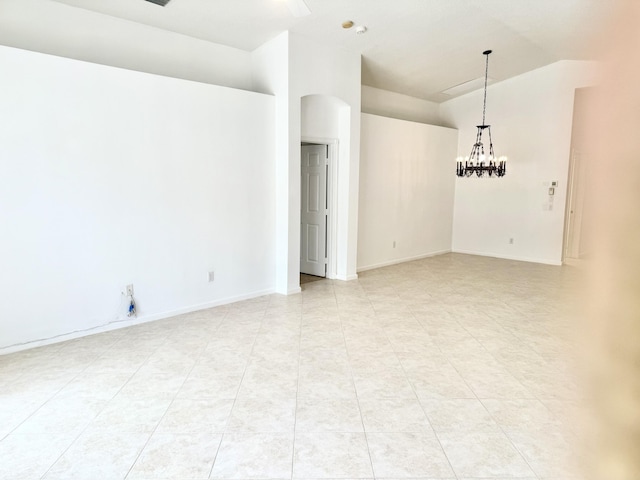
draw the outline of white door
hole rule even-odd
[[[301,147],[302,164],[301,169],[301,248],[300,271],[305,274],[326,277],[326,255],[327,209],[327,185],[328,145],[306,145]]]

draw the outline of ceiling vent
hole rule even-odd
[[[469,92],[480,89],[484,86],[485,78],[483,77],[479,77],[477,78],[454,86],[442,91],[441,93],[451,96],[455,96],[462,95]],[[491,84],[495,81],[491,78],[488,78],[488,84]]]
[[[167,5],[168,4],[170,0],[146,0],[146,1],[154,4],[159,5],[163,7]]]

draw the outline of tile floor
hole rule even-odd
[[[579,283],[579,271],[572,267],[554,267],[471,256],[450,254],[362,273],[356,282],[322,280],[304,284],[302,294],[288,297],[274,295],[0,357],[0,479],[175,480],[232,479],[430,479],[571,480],[578,477],[575,469],[581,424],[572,413],[582,410],[581,392],[571,370],[573,327],[564,298],[571,298]]]

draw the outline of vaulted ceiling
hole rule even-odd
[[[362,55],[362,84],[439,102],[452,97],[441,92],[451,87],[476,79],[484,74],[483,50],[492,49],[490,75],[494,81],[499,81],[560,60],[571,59],[594,59],[594,36],[619,2],[625,0],[305,0],[312,13],[303,17],[293,17],[284,0],[172,0],[165,8],[142,0],[45,0],[53,1],[212,42],[250,51],[287,30],[312,38],[319,42],[357,52]],[[354,29],[343,29],[341,24],[347,20],[367,27],[367,34],[357,35]],[[83,27],[70,22],[59,26],[73,35],[73,30]],[[0,15],[3,3],[21,0],[0,0]]]

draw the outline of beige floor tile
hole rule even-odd
[[[214,398],[188,399],[176,398],[169,407],[157,428],[156,432],[163,433],[181,434],[206,433],[224,433],[229,421],[231,410],[234,403],[234,398],[225,399]]]
[[[456,478],[439,443],[434,434],[416,433],[367,433],[367,439],[374,471],[376,478]]]
[[[20,425],[13,433],[20,434],[35,434],[39,433],[60,434],[66,433],[78,435],[90,424],[105,407],[108,401],[100,397],[75,397],[71,395],[57,396],[47,402]]]
[[[41,478],[56,461],[75,439],[75,434],[45,433],[47,434],[10,434],[0,442],[0,478],[15,480],[29,480]]]
[[[22,398],[18,395],[12,395],[11,397],[7,396],[3,396],[0,400],[0,440],[10,433],[20,425],[32,415],[43,405],[44,401],[40,401],[28,398]]]
[[[259,434],[227,433],[222,440],[210,478],[215,479],[258,479],[291,478],[293,447],[293,434]]]
[[[86,397],[101,398],[109,400],[115,396],[124,386],[133,375],[127,372],[110,373],[87,373],[83,372],[66,385],[57,395],[68,395],[74,397]]]
[[[421,370],[432,371],[450,367],[450,363],[446,355],[439,349],[431,349],[418,353],[409,353],[403,352],[397,353],[397,357],[402,367],[408,376],[417,376]]]
[[[238,396],[249,397],[291,398],[295,398],[298,387],[298,378],[297,369],[286,368],[274,369],[267,365],[250,365],[247,369],[243,377],[238,394]]]
[[[562,424],[554,414],[543,403],[536,399],[511,399],[505,400],[487,399],[483,399],[482,402],[491,415],[502,428],[506,432],[524,432],[534,429],[532,428],[556,429],[560,428]]]
[[[577,439],[571,435],[567,435],[555,429],[550,429],[539,426],[539,428],[523,432],[512,432],[507,435],[529,464],[534,472],[541,478],[558,478],[579,476],[579,466],[584,464],[578,453],[579,445]]]
[[[325,432],[348,432],[352,433],[363,432],[363,425],[359,407],[355,394],[351,397],[346,397],[327,395],[328,396],[298,397],[295,423],[296,433]]]
[[[467,375],[463,377],[471,389],[479,399],[532,399],[536,397],[526,387],[509,373],[499,374],[488,372],[476,374],[472,376]]]
[[[407,373],[408,378],[416,394],[421,401],[433,399],[454,399],[477,398],[466,382],[452,366],[448,365],[434,370],[428,370],[412,371]]]
[[[428,418],[431,425],[436,433],[447,432],[464,432],[478,429],[499,431],[499,425],[492,417],[480,400],[474,399],[452,399],[448,400],[421,400],[422,406]]]
[[[376,398],[395,397],[410,398],[415,397],[414,391],[406,377],[402,371],[396,371],[386,370],[388,371],[379,372],[366,375],[358,373],[354,375],[354,382],[358,396],[363,398],[370,397]]]
[[[124,385],[120,392],[125,395],[138,396],[151,396],[156,395],[171,394],[175,395],[183,384],[188,372],[181,369],[178,373],[161,373],[145,374],[139,372],[132,376],[130,380]]]
[[[2,391],[0,399],[3,401],[9,401],[18,400],[41,405],[52,398],[66,385],[75,378],[77,374],[63,369],[54,371],[35,368],[27,371],[16,380],[8,384]]]
[[[145,363],[150,355],[149,353],[141,352],[134,350],[130,350],[123,348],[118,348],[118,350],[111,349],[106,351],[105,353],[89,364],[89,365],[83,372],[84,374],[95,373],[124,373],[133,374],[138,371],[141,366]]]
[[[90,424],[91,428],[98,429],[107,432],[128,432],[132,433],[141,432],[153,432],[166,412],[173,398],[170,394],[147,396],[135,396],[120,394],[111,400],[94,420]]]
[[[355,478],[372,478],[373,474],[365,436],[361,433],[301,433],[296,435],[293,468],[293,478],[321,478],[332,479]]]
[[[111,433],[106,436],[102,430],[88,430],[83,433],[60,458],[45,475],[44,480],[79,480],[91,478],[97,478],[115,480],[124,479],[149,438],[149,434],[139,433]]]
[[[337,374],[330,372],[315,371],[300,377],[297,392],[298,396],[303,397],[331,396],[345,398],[354,398],[356,394],[353,379],[350,373],[339,373]]]
[[[367,377],[384,376],[405,376],[406,373],[403,368],[397,355],[390,349],[386,351],[373,349],[366,351],[361,350],[349,352],[350,365],[354,376]]]
[[[426,416],[418,400],[414,397],[395,397],[379,398],[359,397],[359,403],[362,414],[362,418],[366,432],[426,432],[431,433],[432,429]]]
[[[585,391],[578,384],[576,379],[561,375],[557,372],[547,372],[539,374],[533,374],[525,375],[522,380],[522,384],[539,399],[548,399],[579,400],[585,398]]]
[[[289,398],[265,396],[245,396],[241,394],[236,400],[231,413],[226,431],[240,433],[290,433],[294,432],[296,403],[295,398]]]
[[[244,374],[244,370],[237,371],[232,369],[231,371],[209,370],[205,367],[203,368],[196,367],[189,375],[179,389],[177,393],[178,398],[192,399],[207,398],[234,398],[237,394]]]
[[[439,432],[438,437],[456,475],[463,477],[475,476],[479,478],[519,477],[536,476],[522,456],[516,449],[507,436],[501,431],[493,429],[474,429],[476,430]]]
[[[211,470],[222,436],[218,434],[175,434],[155,433],[149,440],[127,476],[127,480],[142,480],[162,478],[172,478],[207,479]]]

